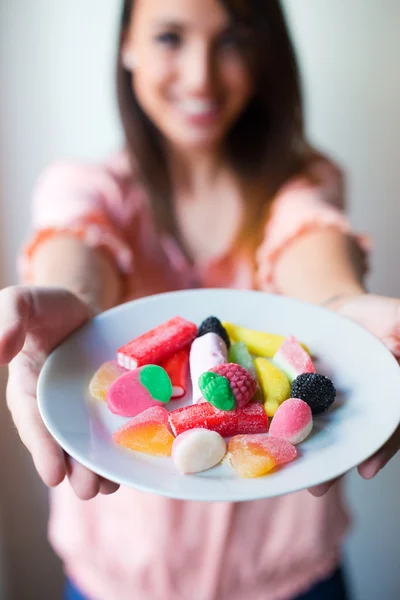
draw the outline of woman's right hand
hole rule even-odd
[[[7,404],[21,439],[31,454],[37,471],[46,485],[54,487],[63,481],[66,475],[78,497],[85,500],[92,498],[98,493],[109,494],[117,490],[119,486],[102,478],[75,461],[67,455],[52,437],[44,425],[38,409],[36,395],[38,376],[48,354],[70,334],[91,318],[92,314],[88,306],[69,291],[59,288],[22,287],[18,286],[0,290],[0,365],[9,364],[9,375],[7,387]]]

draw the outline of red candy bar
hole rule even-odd
[[[261,403],[252,402],[245,406],[231,411],[222,411],[217,409],[208,402],[203,402],[171,411],[169,415],[170,424],[173,432],[176,436],[190,429],[197,428],[203,428],[218,432],[221,436],[228,437],[240,434],[266,433],[268,430],[268,418]]]
[[[131,370],[146,364],[152,364],[159,365],[165,360],[175,353],[189,345],[195,338],[197,334],[197,326],[181,317],[177,316],[151,330],[118,349],[117,354],[118,363],[125,368]]]
[[[186,393],[189,364],[189,356],[190,346],[176,353],[161,364],[169,376],[173,387],[172,395],[172,399],[178,399],[184,397]]]

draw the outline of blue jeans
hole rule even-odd
[[[340,569],[335,572],[333,576],[327,580],[322,582],[316,586],[309,592],[292,600],[350,600],[346,592],[345,584],[341,570]],[[67,581],[63,600],[90,600],[81,594],[73,585],[70,581]]]

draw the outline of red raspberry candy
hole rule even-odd
[[[228,380],[238,407],[242,407],[248,404],[252,398],[253,398],[257,388],[257,382],[249,372],[240,365],[233,363],[223,363],[209,370],[228,379]]]

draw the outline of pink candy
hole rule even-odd
[[[276,412],[270,425],[269,432],[271,436],[284,439],[294,445],[298,444],[305,440],[312,430],[313,424],[312,412],[308,404],[301,399],[291,398],[282,403]]]

